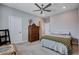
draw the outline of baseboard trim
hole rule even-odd
[[[14,43],[17,44],[28,43],[27,41],[21,41],[23,42]]]

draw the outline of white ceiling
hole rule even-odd
[[[42,14],[41,15],[39,11],[35,12],[32,11],[34,10],[38,10],[39,8],[32,3],[4,3],[4,5],[6,5],[10,7],[18,9],[23,11],[26,12],[39,16],[47,17],[48,16],[54,15],[58,13],[59,13],[73,9],[78,8],[79,4],[77,3],[52,3],[52,5],[46,9],[51,10],[53,11],[49,12],[45,12]],[[45,7],[48,3],[43,3]],[[41,3],[37,3],[40,5],[41,7]],[[66,8],[63,8],[64,5]]]

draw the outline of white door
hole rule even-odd
[[[9,27],[11,39],[12,43],[18,43],[22,42],[22,21],[21,17],[11,16],[10,15],[9,22]]]

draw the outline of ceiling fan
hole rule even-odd
[[[48,10],[46,9],[52,5],[50,2],[48,5],[44,6],[44,4],[40,4],[42,5],[40,7],[36,2],[35,5],[40,9],[38,10],[34,10],[34,13],[36,11],[40,11],[40,15],[41,14],[45,11],[47,12],[51,12],[51,10]]]

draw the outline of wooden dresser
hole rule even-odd
[[[34,24],[30,25],[28,27],[28,41],[31,42],[39,40],[39,26],[37,26]]]

